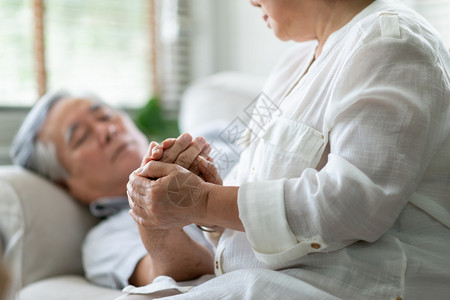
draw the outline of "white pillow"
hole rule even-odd
[[[83,274],[80,246],[86,232],[99,221],[90,214],[87,208],[78,203],[64,190],[35,174],[16,166],[0,166],[0,229],[6,241],[6,247],[3,260],[10,270],[14,285],[13,289],[17,291],[22,287],[41,279],[64,274]]]

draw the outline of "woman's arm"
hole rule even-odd
[[[165,229],[179,228],[194,223],[209,226],[214,225],[244,231],[239,216],[237,201],[238,187],[221,186],[205,182],[200,177],[177,165],[155,161],[151,161],[139,172],[135,172],[130,175],[130,180],[127,186],[127,191],[131,208],[130,214],[137,223],[143,227]],[[198,166],[204,171],[211,163],[202,159]],[[147,178],[159,178],[154,181]]]

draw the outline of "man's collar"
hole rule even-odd
[[[119,212],[124,209],[129,209],[128,200],[126,196],[118,196],[116,197],[108,197],[100,198],[90,203],[89,207],[91,214],[97,217],[108,217]]]

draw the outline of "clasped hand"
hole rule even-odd
[[[209,185],[214,184],[222,184],[222,180],[209,155],[211,148],[202,137],[193,140],[189,134],[184,134],[176,139],[167,139],[160,145],[154,142],[151,143],[147,153],[143,159],[141,167],[130,175],[127,190],[128,199],[131,209],[129,213],[138,224],[143,227],[164,229],[179,228],[192,223],[201,224],[207,210]]]

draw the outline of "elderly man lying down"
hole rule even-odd
[[[33,108],[26,118],[14,141],[11,154],[14,162],[47,178],[64,187],[79,201],[90,206],[90,210],[94,215],[105,218],[88,234],[82,247],[84,268],[88,279],[100,285],[116,288],[122,288],[129,284],[140,286],[150,282],[149,270],[152,266],[150,258],[140,239],[138,230],[135,223],[128,213],[129,208],[126,193],[126,186],[130,173],[140,166],[142,159],[149,150],[147,157],[153,157],[162,161],[179,164],[186,167],[192,166],[192,170],[196,173],[197,159],[207,159],[211,146],[202,138],[193,139],[189,134],[183,134],[177,139],[171,139],[164,142],[164,146],[168,148],[157,147],[151,152],[156,143],[149,145],[147,140],[124,112],[111,108],[92,95],[74,95],[63,92],[45,95]],[[213,273],[211,246],[204,238],[200,230],[193,224],[173,234],[194,245],[193,253],[186,253],[191,259],[180,259],[179,265],[190,270],[190,277]],[[166,236],[155,233],[153,243],[167,243]],[[194,161],[185,159],[200,156]]]

